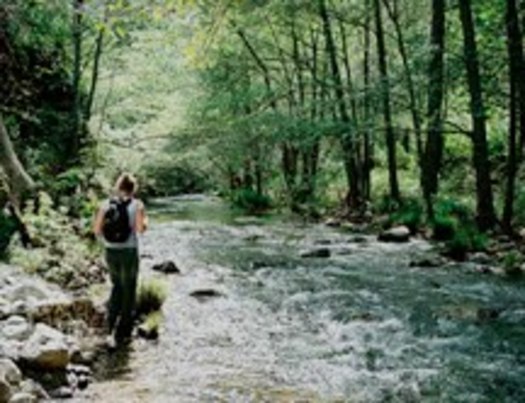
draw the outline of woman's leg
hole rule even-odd
[[[138,250],[131,248],[123,250],[123,260],[124,266],[122,272],[122,281],[123,285],[122,300],[122,305],[120,322],[118,323],[116,336],[117,340],[123,340],[131,337],[133,328],[137,282],[139,263],[139,259]]]
[[[123,294],[123,285],[122,281],[120,255],[118,250],[107,249],[106,254],[106,260],[109,270],[112,288],[108,304],[108,315],[107,313],[108,329],[109,333],[112,334],[114,330],[120,315],[121,315]]]

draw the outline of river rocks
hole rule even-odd
[[[22,374],[18,368],[11,359],[0,359],[0,402],[8,402],[16,391],[16,387],[20,384],[22,378]]]
[[[162,263],[153,265],[152,268],[153,271],[157,271],[166,274],[180,274],[181,272],[177,265],[172,261],[167,261]]]
[[[30,379],[25,379],[21,384],[20,391],[27,394],[34,396],[39,400],[49,400],[49,396],[45,389],[38,383]]]
[[[409,229],[405,226],[397,226],[399,227],[394,227],[383,232],[378,236],[378,240],[382,242],[400,243],[404,243],[409,241],[411,233]]]
[[[434,268],[444,266],[447,264],[447,259],[441,256],[426,256],[419,258],[415,259],[410,262],[410,267],[429,268]]]
[[[35,403],[38,401],[36,397],[28,393],[22,392],[17,392],[19,393],[14,394],[9,401],[9,403]]]
[[[13,361],[7,358],[2,358],[0,361],[0,377],[6,380],[9,384],[14,385],[18,385],[22,380],[22,376],[21,372]]]
[[[199,300],[206,300],[206,299],[222,297],[224,296],[224,294],[217,290],[209,288],[204,288],[206,289],[201,289],[195,290],[190,293],[190,296],[195,298]]]
[[[9,317],[6,321],[0,322],[0,335],[5,339],[21,341],[26,340],[31,334],[33,329],[29,322],[23,317],[17,315]]]
[[[74,389],[68,386],[63,386],[53,390],[50,394],[50,396],[55,399],[69,399],[73,397],[74,395]]]
[[[476,252],[469,256],[469,261],[477,264],[486,265],[490,264],[492,261],[491,257],[487,254],[483,252]]]
[[[6,379],[0,376],[0,402],[8,402],[12,396],[13,392],[11,385],[8,383]]]
[[[26,344],[22,353],[21,358],[30,366],[45,370],[50,370],[65,369],[69,362],[69,348],[64,334],[44,324],[40,323],[36,325],[35,330]]]
[[[303,258],[328,258],[332,255],[330,249],[326,248],[314,248],[316,249],[306,250],[301,252],[300,255]]]

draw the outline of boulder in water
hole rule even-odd
[[[214,289],[208,288],[206,289],[200,289],[192,291],[190,294],[192,297],[203,300],[205,299],[222,297],[225,295],[220,292]]]
[[[172,261],[168,261],[158,264],[152,266],[152,270],[160,272],[166,274],[180,274],[181,272],[177,265]]]
[[[330,249],[326,248],[315,248],[317,249],[306,250],[300,253],[301,258],[328,258],[332,255]]]
[[[397,226],[399,227],[394,227],[384,231],[378,236],[378,240],[382,242],[401,243],[409,242],[411,233],[409,228],[405,226]]]
[[[418,259],[416,259],[410,262],[410,267],[429,268],[433,268],[440,267],[446,265],[447,261],[446,259],[440,256],[425,256],[427,257],[422,257]]]

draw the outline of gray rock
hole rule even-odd
[[[65,336],[62,332],[40,323],[35,326],[35,331],[24,348],[21,358],[30,365],[43,369],[52,370],[65,368],[69,362],[69,351]]]
[[[326,248],[317,248],[315,249],[302,251],[299,255],[303,258],[328,258],[332,255],[330,249]]]
[[[6,358],[2,358],[0,361],[0,377],[4,379],[11,385],[19,385],[22,380],[22,373],[16,365],[11,359]]]
[[[6,320],[0,323],[0,335],[5,338],[11,340],[15,340],[22,341],[27,339],[31,334],[33,329],[31,325],[24,317],[15,315],[10,317]]]
[[[152,270],[160,272],[166,274],[180,274],[180,270],[176,264],[172,261],[167,261],[162,263],[152,266]]]
[[[199,289],[191,292],[190,295],[191,296],[198,299],[204,299],[215,298],[224,296],[222,293],[214,289]]]
[[[440,256],[425,256],[427,257],[422,257],[418,259],[416,259],[410,262],[410,267],[429,268],[433,268],[440,267],[446,265],[447,261],[446,259]]]
[[[384,231],[378,236],[378,240],[384,242],[401,243],[408,242],[410,238],[411,233],[409,229],[405,226],[399,226]]]
[[[63,386],[56,389],[50,393],[51,397],[57,399],[68,399],[73,397],[74,393],[73,394],[73,390],[71,387]]]
[[[23,392],[17,392],[19,393],[14,394],[9,401],[9,403],[35,403],[37,402],[37,398],[31,394]]]
[[[477,252],[472,254],[469,258],[470,261],[474,263],[483,265],[487,265],[491,263],[491,259],[489,255],[483,252]]]
[[[32,395],[36,397],[41,400],[49,400],[49,396],[45,389],[38,383],[34,381],[31,379],[27,379],[22,382],[20,389],[21,392],[24,392]]]
[[[0,376],[0,402],[8,402],[10,399],[13,393],[13,389],[9,382],[2,376]]]

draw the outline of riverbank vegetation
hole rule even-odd
[[[0,5],[0,60],[2,72],[1,130],[2,204],[9,202],[9,214],[2,216],[1,244],[6,251],[11,235],[18,230],[24,247],[40,242],[27,214],[40,214],[39,194],[45,191],[52,208],[71,221],[75,236],[87,237],[89,220],[98,199],[109,187],[113,174],[132,169],[142,180],[144,197],[210,191],[229,197],[236,206],[255,212],[270,208],[286,208],[313,219],[333,215],[353,221],[368,221],[381,215],[385,226],[404,224],[414,233],[428,228],[435,239],[449,241],[452,248],[478,249],[486,243],[478,232],[497,231],[515,237],[524,224],[523,153],[525,146],[525,101],[522,6],[515,0],[499,2],[390,0],[218,2],[196,1],[127,2],[110,0],[30,2],[12,0]]]

